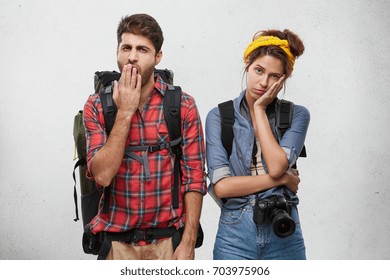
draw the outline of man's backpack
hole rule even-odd
[[[79,168],[80,185],[81,195],[81,209],[83,224],[84,227],[97,215],[99,203],[102,193],[96,186],[95,181],[86,178],[86,148],[85,129],[83,119],[83,111],[80,110],[74,119],[73,135],[76,147],[78,160],[74,166],[73,177],[75,183],[74,188],[74,198],[76,217],[74,221],[79,220],[78,197],[76,187],[76,180],[75,169]],[[181,140],[180,114],[181,100],[181,88],[173,85],[173,72],[166,69],[165,70],[155,69],[155,75],[159,75],[167,84],[167,88],[163,103],[164,117],[167,124],[170,141],[180,139],[180,141],[175,141],[175,145],[170,147],[175,156],[174,175],[174,185],[172,193],[173,200],[172,207],[177,208],[179,203],[180,165],[181,150],[180,146]],[[95,72],[95,92],[99,93],[102,104],[107,134],[109,135],[114,124],[117,109],[113,100],[113,89],[112,85],[114,80],[119,80],[120,73],[113,71]],[[105,193],[103,207],[103,211],[108,213],[110,188],[104,188]],[[148,147],[155,150],[159,149],[161,145]]]
[[[270,125],[274,135],[279,143],[285,133],[291,125],[292,117],[292,113],[293,103],[287,100],[283,100],[275,99],[276,100],[267,107],[267,116],[269,117]],[[233,127],[235,119],[234,115],[233,100],[229,100],[218,105],[220,113],[221,125],[221,140],[224,147],[227,153],[229,158],[231,154],[232,150],[234,134]],[[306,157],[306,149],[304,145],[303,148],[299,156],[300,157]],[[292,168],[296,168],[296,164],[294,164]],[[253,152],[255,157],[256,152]],[[254,150],[256,147],[254,144]]]

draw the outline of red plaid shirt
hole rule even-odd
[[[206,195],[206,179],[204,166],[205,162],[204,140],[201,120],[194,99],[189,95],[183,92],[181,103],[182,145],[182,158],[180,163],[182,174],[182,184],[180,190],[178,209],[173,209],[171,189],[174,176],[174,160],[167,149],[154,152],[133,151],[133,157],[125,156],[117,174],[113,181],[110,200],[110,210],[108,214],[102,214],[102,200],[101,200],[98,214],[90,223],[92,232],[96,233],[101,231],[116,232],[127,231],[134,228],[157,228],[174,226],[178,228],[184,225],[185,217],[184,194],[189,191],[195,191]],[[166,89],[166,85],[159,76],[155,81],[154,89],[144,109],[143,113],[137,112],[132,119],[126,146],[155,145],[159,143],[169,141],[168,129],[164,118],[162,102]],[[92,94],[84,106],[84,119],[86,128],[88,177],[93,179],[91,172],[91,163],[94,156],[103,146],[107,140],[107,135],[105,131],[105,124],[99,94]],[[145,165],[141,164],[136,158],[142,158],[147,152],[148,165],[150,172],[150,179],[146,175]]]

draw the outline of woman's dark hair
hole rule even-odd
[[[153,44],[155,48],[157,54],[161,49],[163,42],[164,38],[163,37],[163,33],[159,25],[156,20],[152,17],[146,14],[134,14],[134,15],[123,17],[120,22],[117,29],[117,33],[118,47],[122,40],[122,33],[130,33],[135,35],[139,35],[147,37]]]
[[[290,76],[293,68],[289,60],[287,55],[282,48],[277,46],[271,45],[269,46],[263,46],[256,49],[249,55],[245,69],[247,72],[250,65],[259,57],[266,55],[272,56],[278,59],[283,63],[284,69],[284,74],[288,77]],[[295,58],[297,58],[303,54],[305,48],[300,38],[294,33],[287,29],[281,31],[277,30],[273,30],[259,31],[254,35],[253,40],[260,36],[273,36],[277,37],[282,40],[287,40],[289,45],[290,51]]]

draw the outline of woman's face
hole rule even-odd
[[[268,91],[268,89],[284,75],[284,68],[282,62],[278,59],[272,56],[266,55],[257,58],[248,68],[247,73],[247,95],[255,101]]]

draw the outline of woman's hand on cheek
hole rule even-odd
[[[259,108],[263,110],[265,110],[270,103],[274,100],[281,89],[282,89],[285,76],[284,74],[283,76],[279,78],[279,80],[274,83],[269,89],[266,93],[265,93],[259,98],[258,98],[254,104],[254,109]]]

